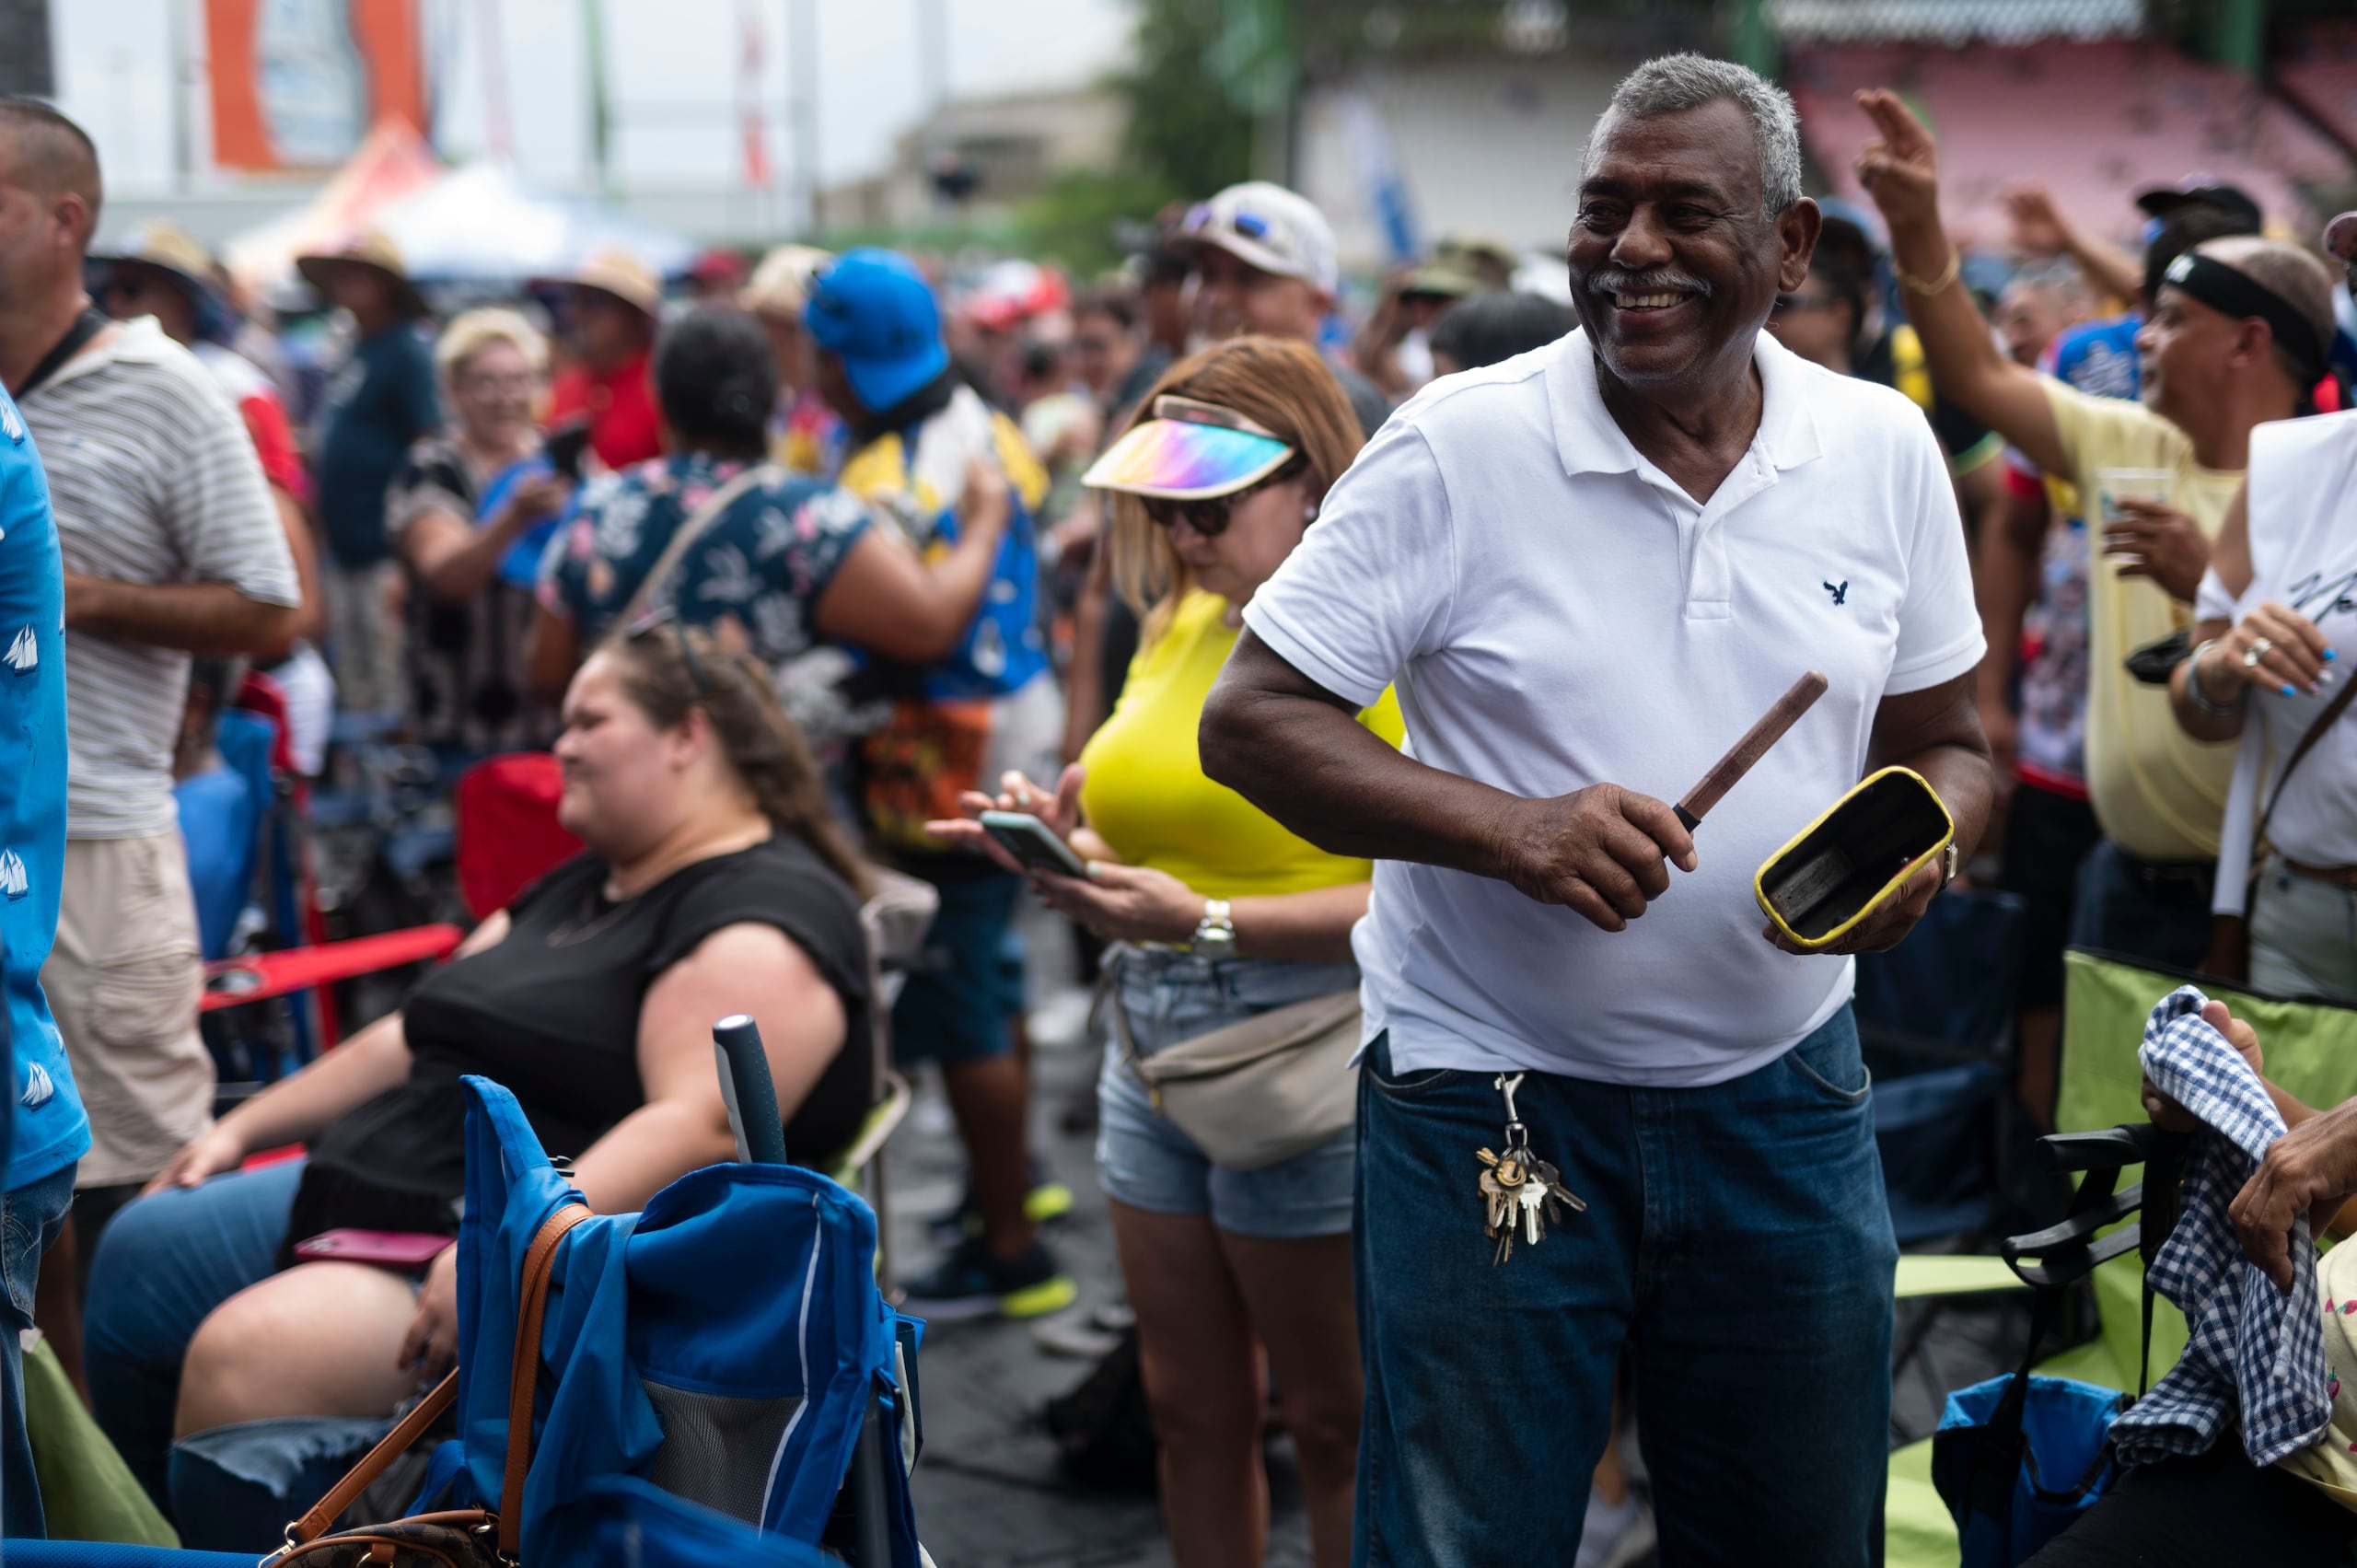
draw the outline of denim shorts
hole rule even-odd
[[[1250,1172],[1219,1168],[1170,1120],[1157,1112],[1124,1057],[1109,1020],[1098,1088],[1100,1117],[1097,1154],[1101,1188],[1112,1200],[1155,1214],[1207,1216],[1220,1230],[1245,1237],[1287,1239],[1347,1234],[1351,1228],[1355,1161],[1354,1132],[1349,1128],[1303,1155]],[[1236,958],[1213,961],[1189,954],[1123,947],[1108,957],[1119,969],[1115,1003],[1124,1008],[1134,1042],[1142,1054],[1297,1002],[1358,988],[1356,965]]]

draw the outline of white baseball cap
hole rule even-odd
[[[1248,265],[1269,273],[1303,279],[1330,296],[1339,290],[1339,272],[1333,231],[1318,208],[1299,193],[1268,181],[1250,181],[1229,187],[1190,211],[1177,233],[1182,242],[1216,246]]]

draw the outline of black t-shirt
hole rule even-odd
[[[645,1100],[636,1062],[640,1011],[651,982],[717,929],[746,922],[774,925],[800,947],[843,1002],[847,1040],[785,1127],[787,1149],[796,1163],[821,1167],[853,1140],[870,1104],[873,1043],[865,947],[856,894],[802,841],[783,833],[751,848],[692,864],[619,904],[605,898],[606,864],[586,854],[550,872],[510,906],[511,930],[499,944],[435,970],[410,998],[403,1024],[413,1063],[410,1078],[337,1120],[314,1143],[288,1237],[290,1244],[334,1226],[413,1230],[450,1229],[451,1202],[464,1191],[464,1099],[460,1075],[481,1074],[511,1090],[550,1155],[575,1156]]]

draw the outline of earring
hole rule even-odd
[[[1315,520],[1318,514],[1318,508],[1315,505],[1305,507],[1304,514],[1305,520]]]

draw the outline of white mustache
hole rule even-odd
[[[1713,291],[1706,282],[1671,269],[1651,269],[1638,273],[1608,268],[1589,276],[1585,287],[1588,293],[1602,296],[1625,294],[1641,295],[1668,292],[1686,292],[1708,298]]]

